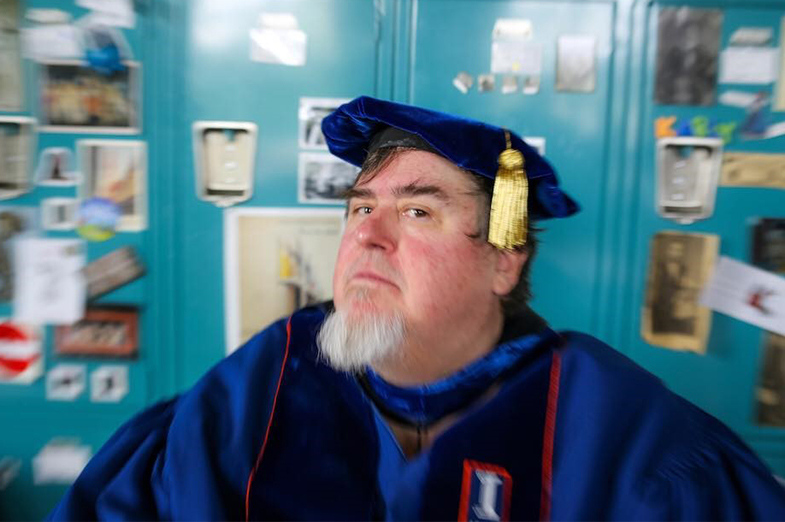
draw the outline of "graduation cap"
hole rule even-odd
[[[341,106],[322,121],[322,130],[331,154],[359,167],[371,152],[384,147],[411,147],[439,154],[464,170],[494,180],[488,241],[499,248],[512,249],[525,244],[528,219],[543,219],[570,216],[579,210],[578,204],[560,189],[553,167],[531,147],[513,132],[477,121],[435,111],[363,96],[355,99]]]

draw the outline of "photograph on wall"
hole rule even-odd
[[[645,341],[653,345],[675,350],[692,351],[701,354],[705,353],[711,322],[711,311],[699,304],[700,293],[714,265],[719,247],[719,237],[715,235],[683,233],[664,231],[653,236],[651,244],[645,302],[642,316],[641,333]]]
[[[0,318],[0,383],[7,384],[30,384],[39,378],[43,372],[42,332],[40,328],[30,325],[15,322],[7,318]]]
[[[79,364],[59,364],[48,371],[46,377],[46,396],[47,400],[65,401],[74,401],[83,393],[86,387],[86,369],[85,365]]]
[[[119,402],[127,395],[129,388],[128,367],[124,365],[103,365],[94,370],[90,375],[90,400],[94,402],[99,402],[114,403]]]
[[[775,98],[773,110],[778,111],[785,111],[785,53],[781,50],[785,50],[785,15],[780,20],[780,43],[779,47],[781,51],[779,57],[779,73],[775,88]]]
[[[55,331],[55,354],[59,356],[92,356],[126,358],[136,357],[139,346],[139,312],[135,308],[125,307],[89,307],[82,319],[71,325],[58,326]]]
[[[299,113],[299,147],[305,149],[320,149],[327,150],[326,142],[321,130],[321,124],[323,119],[341,105],[349,101],[349,99],[337,98],[309,98],[300,98]]]
[[[0,302],[7,302],[13,300],[14,296],[15,266],[14,246],[17,240],[36,236],[38,232],[37,211],[36,207],[0,206]]]
[[[2,0],[0,4],[0,110],[21,110],[23,103],[23,89],[20,34],[18,25],[19,15],[19,0]]]
[[[140,231],[145,229],[147,224],[147,173],[146,144],[142,141],[118,140],[82,140],[77,143],[80,167],[83,177],[79,197],[84,200],[99,198],[111,201],[120,207],[120,215],[116,227],[116,231]]]
[[[753,225],[752,234],[752,263],[760,268],[779,274],[785,275],[785,218],[761,218]]]
[[[722,165],[720,185],[724,186],[745,187],[760,187],[785,189],[785,154],[732,152],[724,152],[722,159]]]
[[[115,250],[89,263],[84,270],[87,281],[87,299],[94,299],[139,278],[144,274],[145,270],[134,248],[129,245]]]
[[[660,9],[658,19],[655,94],[655,103],[667,105],[692,105],[705,106],[714,104],[717,80],[721,31],[723,19],[723,11],[714,9],[696,9],[685,7],[666,7]]]
[[[764,350],[757,389],[757,407],[756,420],[759,425],[785,427],[785,336],[769,333],[765,333]]]
[[[77,224],[78,200],[74,198],[46,198],[41,201],[41,221],[43,230],[55,230],[62,231],[75,229]]]
[[[344,220],[344,209],[287,209],[237,208],[226,211],[224,218],[227,353],[231,353],[254,334],[280,318],[287,316],[299,308],[331,299],[333,270],[341,238]]]
[[[31,165],[35,140],[35,120],[31,118],[0,116],[0,199],[8,199],[20,196],[30,190],[30,177]]]
[[[314,153],[307,152],[299,154],[298,165],[298,202],[306,203],[344,204],[343,193],[352,186],[359,173],[360,169],[328,153]]]
[[[41,129],[50,132],[86,132],[124,134],[135,134],[140,132],[140,65],[126,61],[124,69],[106,74],[101,73],[80,62],[64,61],[41,63],[39,73],[40,123]]]
[[[556,91],[589,93],[595,91],[596,81],[596,55],[597,41],[594,36],[578,35],[563,35],[557,39],[557,58]]]
[[[35,177],[36,183],[42,186],[73,186],[77,184],[78,178],[73,159],[73,155],[70,149],[62,147],[51,147],[43,150],[40,155]]]

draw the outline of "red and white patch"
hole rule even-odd
[[[458,520],[464,522],[485,522],[510,521],[510,507],[512,484],[512,479],[510,475],[504,468],[495,465],[464,459],[462,490]]]
[[[34,328],[6,321],[0,323],[0,382],[9,383],[29,384],[42,375],[43,368],[43,357],[40,337]]]

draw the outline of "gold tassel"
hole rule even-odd
[[[497,248],[511,250],[526,244],[527,219],[528,180],[524,168],[524,158],[521,152],[511,147],[509,131],[505,130],[506,148],[500,155],[498,160],[499,166],[495,180],[491,206],[488,241]]]

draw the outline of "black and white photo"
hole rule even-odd
[[[359,172],[359,168],[327,153],[300,153],[298,171],[298,199],[300,203],[312,203],[343,204],[343,193],[351,187]]]

